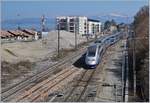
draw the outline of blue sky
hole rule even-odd
[[[106,15],[112,13],[117,13],[130,16],[134,16],[136,13],[140,8],[141,7],[145,5],[148,5],[148,0],[101,0],[93,1],[88,0],[78,1],[73,0],[67,1],[69,0],[64,1],[60,0],[54,1],[46,0],[48,1],[37,1],[33,0],[29,1],[9,1],[3,0],[3,2],[1,4],[2,21],[4,20],[11,19],[15,19],[20,18],[18,19],[25,18],[30,18],[41,17],[42,14],[46,14],[44,15],[48,18],[64,15],[72,15],[91,16],[99,16]],[[18,16],[17,18],[17,14],[20,14],[19,18]]]

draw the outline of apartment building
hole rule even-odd
[[[77,32],[80,34],[87,34],[88,32],[88,27],[87,29],[88,22],[88,18],[86,17],[79,17],[78,19]]]
[[[102,32],[101,31],[101,22],[97,21],[99,20],[88,19],[88,25],[87,26],[88,30],[88,34],[92,35],[95,34]]]
[[[59,23],[59,29],[61,30],[65,30],[71,32],[75,32],[82,35],[85,34],[93,34],[97,33],[101,31],[101,23],[99,21],[90,19],[86,18],[88,17],[81,16],[83,17],[79,16],[80,17],[76,16],[60,16],[62,17],[58,17],[56,18],[57,22],[57,26]]]

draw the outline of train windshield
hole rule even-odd
[[[95,43],[101,43],[101,41],[97,41],[99,40],[95,41]]]
[[[96,46],[92,46],[88,48],[88,56],[90,57],[94,57],[96,53]]]

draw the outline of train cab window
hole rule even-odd
[[[101,43],[101,41],[97,41],[99,40],[95,41],[95,43]]]
[[[99,51],[101,47],[102,46],[99,46]]]
[[[88,48],[88,56],[90,57],[94,57],[96,53],[96,46],[92,46]]]

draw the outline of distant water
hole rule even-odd
[[[10,20],[2,21],[2,27],[1,25],[2,29],[10,30],[13,29],[17,29],[18,25],[19,26],[22,28],[27,28],[29,29],[34,28],[38,31],[42,30],[41,29],[41,22],[40,18],[24,18],[26,19],[22,19],[16,20],[18,19],[12,20]],[[89,18],[99,20],[104,23],[107,19],[108,20],[114,19],[117,23],[123,23],[121,22],[126,23],[128,22],[129,23],[133,22],[133,18],[132,17],[128,18],[128,20],[124,18],[118,17],[103,16],[101,17],[94,16]],[[56,23],[55,18],[46,18],[46,23],[45,21],[46,27],[48,30],[52,30],[56,28]]]
[[[18,27],[18,26],[25,29],[29,29],[33,28],[37,30],[38,31],[42,30],[41,29],[41,22],[39,18],[29,18],[25,19],[15,20],[10,20],[2,21],[2,23],[1,28],[5,30],[11,30],[19,28]],[[56,25],[55,27],[55,19],[46,19],[45,25],[46,29],[50,30],[55,29]]]

